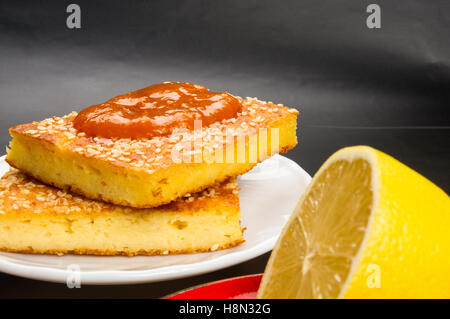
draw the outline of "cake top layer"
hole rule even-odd
[[[230,206],[235,209],[239,207],[238,190],[236,179],[234,178],[224,183],[195,194],[188,194],[181,198],[169,204],[155,208],[141,209],[118,206],[98,201],[90,200],[41,183],[15,169],[12,169],[0,179],[0,214],[37,214],[44,213],[50,215],[96,214],[106,210],[119,210],[123,212],[134,214],[141,212],[158,211],[176,211],[191,212],[206,211],[219,206]]]
[[[255,98],[246,98],[236,97],[242,105],[242,111],[232,118],[222,120],[205,127],[194,128],[194,130],[174,129],[170,135],[147,138],[132,139],[128,138],[107,138],[91,137],[75,129],[73,122],[78,113],[74,112],[62,117],[53,117],[40,121],[19,125],[10,129],[11,135],[18,134],[44,141],[66,151],[72,152],[88,158],[98,159],[119,167],[126,167],[137,170],[145,170],[150,174],[159,169],[170,166],[174,163],[174,154],[182,158],[193,157],[197,155],[214,154],[217,149],[223,149],[224,145],[236,139],[255,135],[258,129],[268,128],[277,121],[292,116],[299,115],[298,110],[269,102],[260,101]]]

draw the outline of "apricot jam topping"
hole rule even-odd
[[[75,129],[83,132],[90,136],[95,136],[107,138],[149,138],[168,135],[176,128],[194,129],[194,120],[202,120],[201,124],[204,128],[216,122],[235,117],[242,109],[242,105],[238,99],[227,93],[215,93],[200,85],[185,83],[171,83],[166,82],[154,85],[116,97],[102,104],[91,106],[81,111],[76,117],[73,122]]]

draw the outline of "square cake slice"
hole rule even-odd
[[[113,205],[82,198],[43,184],[14,169],[0,179],[0,251],[45,254],[82,254],[105,255],[143,255],[191,253],[212,251],[232,247],[243,242],[243,230],[240,224],[240,212],[237,185],[234,179],[217,186],[183,198],[161,207],[148,209],[138,209]]]
[[[296,131],[298,110],[251,98],[244,99],[237,97],[242,105],[242,109],[236,116],[193,130],[175,130],[168,135],[149,138],[109,138],[88,136],[74,127],[74,121],[77,116],[75,112],[63,117],[55,117],[36,122],[15,126],[9,130],[12,137],[6,160],[11,165],[47,184],[79,194],[91,199],[101,200],[115,204],[138,208],[155,207],[168,203],[189,193],[194,193],[248,171],[258,163],[276,153],[283,153],[293,148],[297,143]]]

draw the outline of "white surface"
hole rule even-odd
[[[21,254],[0,252],[0,271],[23,277],[41,280],[66,283],[68,276],[73,276],[73,269],[80,269],[81,284],[123,284],[160,281],[196,275],[224,268],[249,260],[265,253],[272,249],[281,230],[311,178],[303,169],[294,162],[280,155],[276,155],[258,165],[252,170],[238,179],[240,188],[239,193],[242,216],[242,225],[247,228],[244,234],[245,243],[233,248],[214,252],[192,254],[161,256],[112,257],[100,256],[86,256],[68,255],[62,256]],[[1,156],[0,161],[0,176],[10,168]]]

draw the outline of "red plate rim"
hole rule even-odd
[[[259,287],[262,278],[262,274],[254,274],[250,275],[247,275],[220,280],[192,287],[175,293],[163,298],[165,299],[255,299],[257,291]]]

